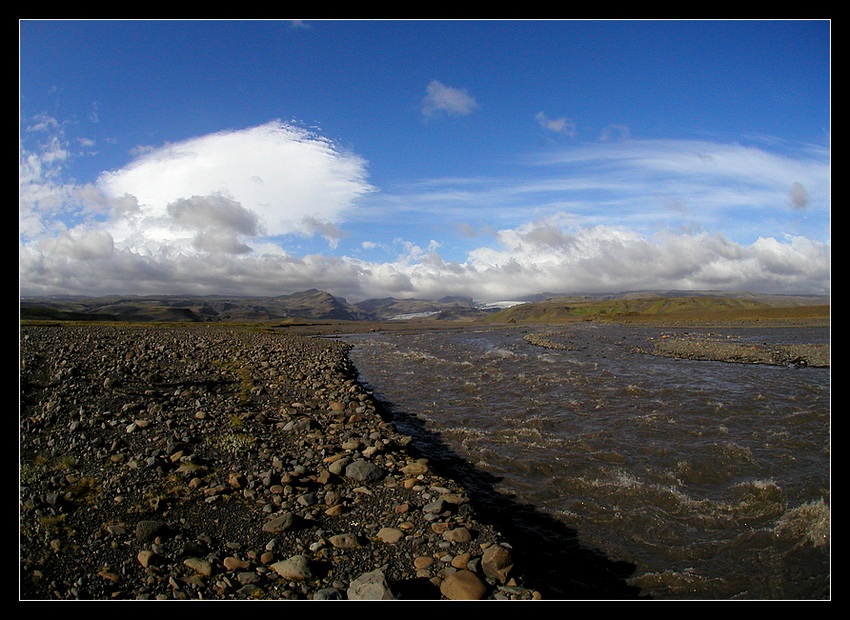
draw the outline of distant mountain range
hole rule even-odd
[[[434,300],[385,298],[368,300],[351,304],[324,291],[312,289],[288,295],[265,297],[195,296],[115,296],[93,297],[64,296],[20,298],[20,320],[67,320],[145,322],[233,322],[319,320],[335,321],[466,320],[512,321],[523,320],[553,320],[615,314],[621,316],[712,309],[735,309],[784,308],[810,306],[829,306],[829,296],[762,295],[747,293],[725,293],[713,291],[639,291],[616,294],[573,295],[545,293],[509,302],[479,303],[468,297],[445,297]]]
[[[368,300],[354,304],[323,291],[312,289],[288,295],[267,297],[192,296],[119,296],[89,297],[67,296],[24,298],[20,299],[20,319],[89,320],[140,322],[227,322],[268,321],[296,319],[350,321],[380,321],[425,318],[441,319],[478,318],[497,309],[485,309],[476,304],[471,298],[445,297],[437,300],[397,299],[389,298]]]

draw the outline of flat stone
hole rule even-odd
[[[232,556],[228,556],[223,560],[223,564],[225,568],[229,571],[242,570],[249,568],[251,563]]]
[[[262,530],[267,533],[280,533],[291,529],[294,523],[294,513],[288,512],[280,516],[274,518],[263,525]]]
[[[183,560],[184,565],[204,576],[210,576],[212,573],[212,566],[210,562],[202,558],[190,557]]]
[[[360,545],[355,534],[343,533],[329,537],[329,541],[334,547],[347,549],[358,548]]]
[[[294,581],[301,581],[313,578],[313,572],[310,559],[304,555],[295,555],[286,560],[274,563],[270,566],[277,574],[286,579]]]
[[[388,527],[382,527],[376,536],[382,541],[389,544],[394,544],[400,541],[404,537],[404,533],[399,529]]]
[[[464,527],[460,527],[446,530],[443,534],[443,538],[448,541],[455,543],[461,543],[470,542],[472,539],[472,534],[468,528]]]

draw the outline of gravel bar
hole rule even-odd
[[[424,600],[481,599],[540,600],[542,588],[527,587],[515,561],[515,546],[493,525],[478,518],[464,486],[440,474],[395,427],[386,410],[357,380],[344,342],[253,327],[71,325],[62,323],[20,326],[20,600],[340,600],[365,599]]]

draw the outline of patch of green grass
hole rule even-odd
[[[19,475],[20,483],[24,485],[34,484],[43,477],[48,470],[48,460],[42,456],[37,456],[32,463],[21,463],[19,469]]]
[[[240,365],[237,360],[221,360],[213,363],[222,370],[236,376],[239,380],[235,388],[235,393],[239,403],[245,405],[251,402],[251,395],[256,386],[253,380],[251,367],[247,365]]]
[[[61,456],[52,461],[46,457],[38,455],[33,458],[32,462],[22,462],[19,466],[19,478],[21,484],[34,484],[46,474],[52,471],[66,471],[74,469],[77,465],[76,460],[69,455]]]
[[[42,549],[36,553],[44,557],[51,553],[51,549],[55,550],[60,543],[55,541],[61,541],[73,533],[66,524],[67,514],[62,513],[54,515],[39,515],[34,518],[22,519],[20,526],[20,532],[22,539],[28,541],[37,549]]]
[[[77,463],[76,459],[69,455],[64,455],[57,458],[54,465],[54,469],[58,471],[63,471],[73,469],[76,467]]]
[[[546,322],[642,320],[650,321],[677,320],[703,321],[720,320],[744,320],[753,321],[766,320],[829,319],[830,305],[802,306],[774,306],[755,300],[708,296],[687,296],[683,297],[656,297],[637,299],[584,300],[556,299],[514,306],[491,315],[485,320],[495,322]]]
[[[69,500],[79,504],[90,504],[95,503],[102,494],[101,486],[95,478],[88,476],[83,476],[71,482],[66,489],[66,493]]]
[[[213,440],[213,447],[222,452],[234,455],[241,453],[252,448],[256,442],[256,438],[250,435],[242,433],[235,432],[223,435]]]

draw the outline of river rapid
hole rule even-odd
[[[555,591],[565,598],[600,598],[809,600],[830,598],[830,368],[792,367],[674,359],[646,354],[655,339],[702,331],[588,323],[546,329],[547,342],[561,343],[564,348],[543,348],[523,340],[536,328],[517,327],[377,332],[342,336],[353,347],[349,355],[365,384],[394,411],[398,429],[413,436],[431,458],[455,462],[457,472],[473,492],[501,496],[541,517],[526,520],[523,541],[542,538],[542,547],[552,552],[560,546],[585,549],[595,558],[604,558],[606,575],[615,574],[625,589],[588,585]],[[829,328],[734,328],[711,330],[738,341],[829,344]],[[553,572],[573,572],[569,582],[577,584],[593,572],[587,563],[556,560]]]

